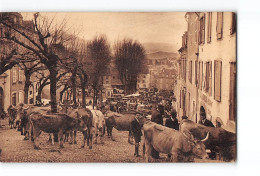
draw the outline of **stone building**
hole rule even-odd
[[[5,112],[7,109],[11,104],[16,105],[19,103],[23,103],[24,101],[24,85],[25,81],[24,72],[18,65],[15,65],[12,69],[8,70],[0,76],[0,98],[1,106],[4,107]],[[16,12],[9,12],[7,13],[1,13],[1,17],[8,17],[8,20],[17,28],[24,32],[28,32],[32,34],[31,36],[33,37],[34,31],[33,21],[25,21],[20,13]],[[1,59],[3,58],[14,49],[16,49],[20,54],[25,49],[12,42],[5,39],[4,38],[5,32],[9,29],[4,26],[5,25],[0,25],[0,40],[1,44],[0,51],[0,55]],[[32,83],[29,89],[29,102],[27,103],[33,104],[35,100],[36,95],[35,91],[37,92],[36,86],[37,82],[34,80],[32,80]],[[18,37],[22,37],[19,35],[15,36]],[[26,39],[21,41],[26,42]]]
[[[176,88],[177,108],[179,115],[187,115],[192,120],[198,122],[199,120],[200,107],[205,107],[207,118],[215,124],[216,120],[221,121],[222,125],[230,125],[235,127],[236,117],[236,17],[235,13],[229,12],[224,12],[192,13],[188,12],[185,17],[188,23],[187,38],[183,37],[183,42],[187,41],[186,49],[182,47],[179,51],[181,55],[179,62],[179,73],[181,72]]]

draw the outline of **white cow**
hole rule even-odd
[[[93,116],[93,128],[94,126],[93,132],[95,135],[96,136],[95,143],[97,143],[97,139],[99,135],[100,138],[100,143],[102,144],[104,143],[103,140],[105,125],[105,120],[104,116],[102,112],[98,110],[91,110],[91,112]]]

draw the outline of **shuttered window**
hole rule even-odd
[[[195,84],[197,87],[198,83],[198,63],[199,62],[195,61]]]
[[[205,42],[205,13],[200,19],[200,30],[199,35],[200,33],[199,38],[199,44],[204,44]]]
[[[206,83],[205,87],[205,91],[209,93],[210,96],[212,93],[212,62],[210,61],[211,62],[207,62],[206,65],[206,80],[205,78]]]
[[[203,63],[201,60],[200,65],[200,88],[202,91],[203,85]]]
[[[17,72],[16,68],[13,68],[13,83],[16,83],[17,79]]]
[[[16,106],[16,93],[13,93],[12,96],[12,105]]]
[[[206,80],[205,78],[206,82],[205,91],[208,92],[209,90],[209,62],[206,62],[206,74],[205,72]]]
[[[216,29],[217,35],[217,39],[222,39],[223,35],[223,12],[217,12],[217,22]]]
[[[19,82],[22,82],[23,76],[21,68],[19,68],[19,74],[18,72],[19,76],[18,75],[19,78]]]
[[[212,93],[212,61],[210,61],[209,64],[209,94],[211,97]]]
[[[192,83],[192,61],[190,61],[189,64],[189,82]]]
[[[211,38],[212,24],[212,12],[208,12],[208,18],[207,22],[208,20],[207,29],[207,42],[210,43],[211,42]]]
[[[236,31],[236,13],[232,12],[231,26],[230,33],[231,35],[235,33]]]
[[[214,64],[214,99],[218,101],[221,101],[221,82],[222,63],[221,61],[216,61],[215,59]]]

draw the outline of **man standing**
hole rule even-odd
[[[204,107],[201,107],[200,110],[200,119],[199,124],[201,124],[205,126],[211,127],[215,127],[212,122],[207,119],[206,118],[206,113]]]
[[[131,123],[130,128],[132,133],[134,137],[135,143],[135,151],[134,156],[138,157],[140,156],[139,153],[139,147],[141,140],[142,133],[141,128],[142,128],[140,124],[139,119],[142,116],[139,114],[140,113],[136,114],[135,118]]]
[[[167,120],[166,118],[165,126],[176,130],[179,130],[179,125],[177,117],[177,112],[174,108],[171,113],[171,118],[170,116]]]

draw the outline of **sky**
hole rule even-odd
[[[68,21],[67,26],[71,28],[71,32],[75,31],[79,33],[79,37],[84,39],[89,40],[100,34],[105,34],[110,42],[113,44],[115,41],[120,40],[124,38],[131,38],[138,41],[142,43],[167,43],[172,45],[176,48],[181,48],[181,41],[183,33],[187,30],[187,23],[184,17],[186,12],[81,12],[83,13],[77,12],[64,13],[52,12],[54,13],[49,12],[47,13],[41,12],[40,15],[42,16],[46,16],[49,18],[55,17],[55,22],[58,23],[65,19]],[[29,20],[33,18],[33,13],[22,13],[24,20]]]

